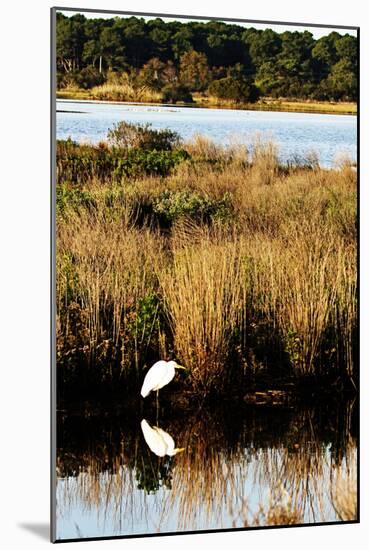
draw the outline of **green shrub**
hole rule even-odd
[[[65,73],[57,72],[56,78],[57,84],[57,89],[59,90],[64,89],[73,85],[74,85],[74,81],[73,76],[71,73]]]
[[[96,86],[101,85],[107,80],[103,73],[101,73],[91,66],[89,66],[84,68],[78,72],[74,76],[74,81],[76,85],[80,88],[86,89],[90,89]]]
[[[94,178],[104,181],[120,181],[125,178],[149,175],[167,176],[181,162],[189,158],[189,154],[183,150],[168,150],[122,149],[88,145],[79,145],[70,140],[57,142],[57,179],[59,184],[66,182],[76,184],[83,183]]]
[[[169,151],[149,151],[133,149],[127,152],[126,156],[117,161],[116,167],[112,173],[113,179],[119,180],[125,177],[135,177],[144,175],[159,176],[163,177],[169,175],[176,165],[190,157],[185,150]]]
[[[135,124],[124,121],[121,121],[113,126],[113,128],[108,130],[108,140],[110,144],[116,147],[124,149],[139,148],[148,151],[156,150],[159,151],[171,151],[174,147],[178,147],[180,143],[180,137],[178,133],[169,129],[153,129],[149,123],[143,124]]]
[[[70,87],[76,87],[84,89],[90,89],[96,86],[104,84],[106,80],[105,74],[98,72],[93,66],[88,66],[79,71],[75,72],[64,73],[58,72],[57,75],[57,89],[64,89]]]
[[[231,217],[233,210],[230,194],[226,193],[221,199],[216,199],[191,191],[171,191],[167,190],[154,200],[153,207],[153,212],[161,218],[164,222],[171,223],[181,217],[185,216],[200,221],[208,222],[215,221],[225,221]]]
[[[212,82],[209,87],[209,94],[220,99],[231,100],[237,102],[255,102],[259,99],[260,93],[258,89],[253,83],[252,81],[244,77],[233,77],[229,76],[229,77],[219,79]]]
[[[81,189],[77,187],[69,187],[65,185],[58,185],[56,189],[56,213],[63,216],[68,208],[77,209],[81,206],[85,207],[88,206],[94,206],[95,202],[93,196],[87,191]]]
[[[177,83],[168,84],[162,88],[162,102],[165,103],[178,103],[176,102],[192,103],[193,101],[192,95],[188,88],[185,85]]]

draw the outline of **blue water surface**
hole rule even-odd
[[[339,156],[347,156],[356,162],[357,124],[357,116],[237,110],[233,109],[216,109],[169,106],[101,103],[83,101],[57,100],[57,139],[71,138],[76,141],[96,143],[106,139],[108,129],[121,120],[136,123],[150,123],[156,129],[169,128],[178,132],[183,139],[188,139],[197,134],[203,134],[220,144],[228,144],[236,141],[250,146],[258,134],[265,140],[273,139],[277,143],[281,161],[285,162],[296,157],[303,157],[312,152],[317,153],[322,167],[332,167]]]

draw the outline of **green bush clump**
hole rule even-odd
[[[184,85],[179,83],[172,83],[168,84],[162,88],[162,103],[175,103],[179,102],[188,103],[192,103],[193,99],[192,95],[188,88]]]
[[[124,149],[138,148],[147,151],[157,150],[158,151],[170,151],[180,145],[180,137],[178,133],[169,129],[153,129],[151,124],[135,124],[124,121],[121,121],[108,130],[108,141],[112,146]]]
[[[104,84],[106,81],[106,76],[102,73],[97,70],[94,67],[88,66],[78,71],[74,76],[74,83],[79,87],[83,89],[90,89],[96,86]]]
[[[58,90],[62,90],[74,84],[74,80],[72,75],[70,74],[72,73],[66,73],[60,72],[58,71],[56,75],[57,88]]]
[[[66,182],[76,184],[83,183],[94,178],[104,181],[112,181],[119,182],[124,178],[149,175],[166,176],[181,162],[189,158],[189,154],[183,150],[167,150],[125,149],[111,148],[104,146],[80,145],[70,140],[57,142],[57,175],[59,184]]]
[[[56,154],[57,180],[59,184],[66,182],[73,183],[83,183],[92,178],[98,178],[104,181],[108,177],[112,167],[111,159],[109,159],[109,153],[106,147],[102,147],[84,144],[79,144],[69,139],[65,140],[58,140]]]
[[[88,66],[78,71],[67,73],[57,72],[57,85],[58,89],[64,89],[70,87],[76,87],[84,89],[90,89],[96,86],[104,84],[106,81],[106,76],[98,71],[92,66]]]
[[[58,185],[56,189],[56,214],[63,216],[68,208],[76,210],[80,207],[92,207],[96,205],[95,201],[92,195],[88,191],[81,189],[77,187],[69,187],[66,185]]]
[[[132,149],[128,151],[125,157],[118,159],[116,166],[112,174],[114,180],[120,180],[124,177],[134,177],[146,175],[154,176],[155,175],[164,177],[169,175],[172,170],[181,162],[189,158],[189,154],[185,150],[167,151],[149,151]]]
[[[181,217],[188,217],[198,221],[208,222],[225,221],[231,217],[233,212],[233,207],[230,194],[226,192],[221,199],[215,199],[189,190],[183,191],[174,191],[166,190],[153,202],[153,212],[163,221],[170,224]]]
[[[260,96],[260,92],[256,86],[254,85],[252,81],[244,77],[233,77],[229,76],[212,82],[209,87],[209,94],[218,98],[238,102],[248,102],[252,103],[257,101]]]

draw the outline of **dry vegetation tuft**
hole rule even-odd
[[[295,375],[334,373],[355,377],[356,285],[356,173],[346,162],[331,171],[309,165],[280,166],[275,145],[256,139],[251,152],[236,144],[227,148],[218,146],[198,135],[193,142],[184,144],[188,155],[164,176],[145,175],[97,178],[94,174],[72,185],[60,172],[58,215],[58,270],[59,358],[87,356],[96,360],[100,350],[126,368],[141,368],[144,363],[163,356],[177,356],[190,370],[190,381],[199,389],[222,388],[229,372],[228,364],[246,360],[252,340],[246,336],[263,326],[265,347],[272,351],[277,334]]]

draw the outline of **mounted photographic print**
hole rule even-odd
[[[218,18],[52,8],[52,418],[51,465],[52,541],[60,541],[358,522],[358,402],[359,394],[357,284],[358,100],[358,28]]]

